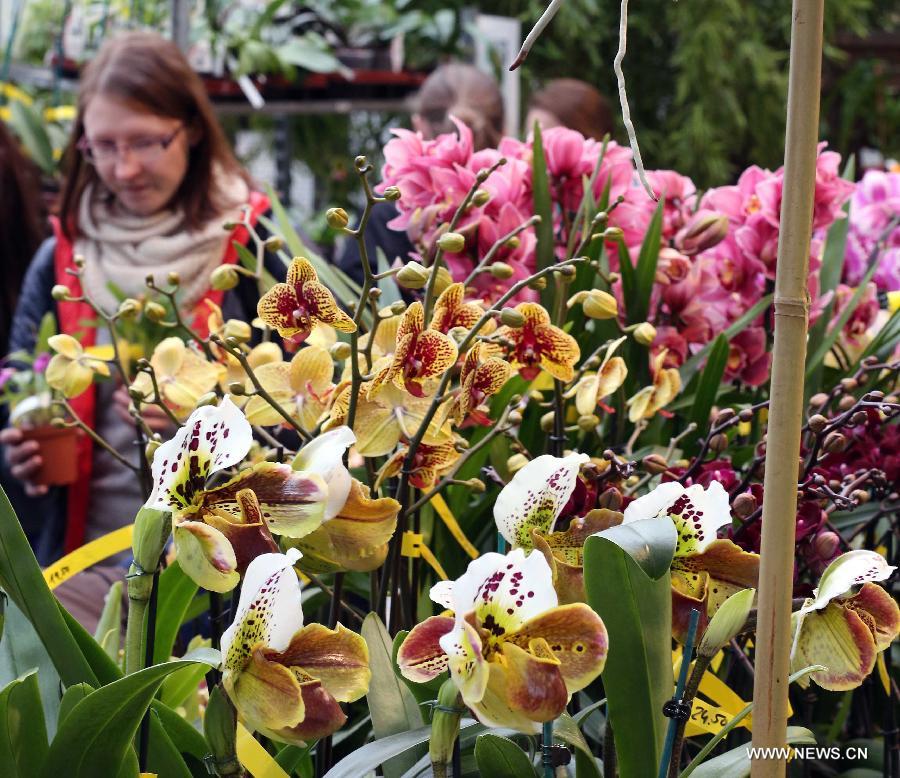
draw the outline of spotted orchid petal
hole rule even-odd
[[[498,530],[509,543],[516,547],[531,548],[533,544],[531,532],[536,529],[545,534],[552,532],[556,521],[574,491],[581,465],[590,460],[586,454],[574,453],[562,458],[546,455],[539,456],[517,472],[497,497],[494,507],[494,517]]]
[[[823,609],[831,601],[846,594],[854,587],[867,582],[882,581],[888,579],[896,568],[888,564],[883,556],[874,551],[861,549],[847,552],[833,560],[824,571],[820,579],[819,585],[814,591],[814,597],[805,604],[799,613],[804,614]]]
[[[265,658],[262,644],[256,642],[248,651],[247,660],[237,672],[227,669],[223,675],[223,686],[239,711],[246,725],[252,730],[271,732],[295,726],[305,718],[305,706],[300,681],[290,669]]]
[[[455,619],[445,616],[433,616],[418,624],[410,631],[398,650],[397,663],[402,675],[415,683],[425,683],[440,675],[448,669],[449,657],[440,644],[442,638],[452,632],[455,626]]]
[[[482,699],[488,680],[489,667],[484,657],[482,641],[474,627],[463,619],[457,616],[452,630],[439,639],[439,645],[446,655],[450,673],[466,705],[474,705]]]
[[[287,554],[275,553],[258,556],[248,567],[241,589],[241,593],[233,622],[222,635],[221,645],[225,676],[242,671],[250,661],[254,648],[260,644],[278,651],[286,650],[294,635],[303,625],[303,617],[300,582],[293,567],[301,555],[297,549],[289,549]]]
[[[154,455],[152,467],[153,489],[144,507],[172,511],[174,516],[187,514],[199,507],[208,476],[242,461],[252,445],[252,430],[244,415],[227,396],[217,407],[205,406],[194,411],[172,439],[161,445]]]
[[[177,561],[180,567],[193,581],[207,590],[222,593],[230,591],[236,586],[240,579],[237,560],[234,549],[228,537],[218,529],[202,522],[187,521],[174,524],[173,535]]]
[[[689,556],[703,552],[716,538],[717,529],[731,522],[731,515],[728,494],[719,482],[713,481],[706,490],[700,483],[686,488],[678,482],[669,482],[661,484],[652,491],[629,504],[625,510],[623,524],[645,519],[669,517],[675,524],[679,536],[675,554],[676,558]]]
[[[445,609],[452,610],[453,606],[453,589],[455,582],[449,581],[440,581],[433,585],[430,590],[430,598],[438,604],[442,605]]]
[[[294,458],[292,466],[295,470],[316,474],[322,477],[327,485],[328,493],[324,517],[326,521],[336,516],[347,501],[352,481],[350,474],[343,462],[343,458],[347,449],[356,442],[356,436],[349,427],[341,426],[321,434],[301,449]]]

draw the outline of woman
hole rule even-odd
[[[531,134],[535,120],[545,129],[558,126],[563,126],[580,132],[583,136],[600,141],[608,134],[613,132],[613,115],[608,100],[596,89],[585,81],[569,78],[563,78],[550,81],[543,88],[532,95],[524,129],[526,135]]]
[[[132,32],[108,41],[83,72],[59,216],[53,223],[55,235],[41,246],[27,274],[12,329],[11,348],[29,348],[44,312],[55,311],[60,331],[76,336],[85,347],[104,342],[105,328],[90,326],[94,312],[85,304],[52,301],[53,284],[66,284],[77,296],[83,291],[104,310],[112,313],[119,303],[109,284],[131,297],[146,291],[144,280],[149,273],[162,285],[172,271],[180,275],[181,309],[201,328],[206,319],[207,299],[220,305],[225,318],[253,319],[258,296],[254,281],[243,276],[238,287],[225,294],[209,290],[210,273],[218,266],[238,260],[231,242],[248,240],[246,229],[223,230],[224,222],[237,220],[246,206],[253,222],[269,207],[266,197],[252,191],[248,176],[235,159],[218,124],[202,84],[175,44],[149,32]],[[64,491],[64,549],[68,551],[130,522],[145,497],[132,471],[84,437],[79,454],[79,480]],[[134,426],[128,414],[129,399],[125,388],[110,381],[96,386],[72,401],[79,416],[124,455],[136,461]],[[23,482],[30,495],[44,494],[48,488],[30,483],[42,463],[35,443],[23,440],[21,431],[10,427],[0,433],[11,474]],[[99,597],[86,598],[83,590],[68,598],[63,586],[57,593],[74,608],[87,627],[99,614]],[[173,432],[163,412],[148,405],[143,416],[151,428],[167,436]],[[283,262],[267,257],[267,270],[283,278]],[[81,279],[70,274],[76,255],[86,260]],[[44,559],[59,536],[44,545]]]
[[[451,63],[439,67],[426,79],[413,101],[412,126],[426,139],[432,139],[440,135],[457,131],[449,117],[454,116],[468,126],[473,132],[473,146],[476,151],[497,146],[502,138],[504,118],[502,95],[496,82],[492,77],[470,64]],[[390,203],[382,203],[374,207],[368,223],[365,238],[368,256],[374,268],[377,249],[381,249],[390,264],[398,257],[405,263],[414,249],[405,232],[390,229],[386,224],[397,216],[397,209]],[[357,240],[347,240],[336,264],[341,270],[359,283],[364,279]]]

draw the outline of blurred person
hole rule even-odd
[[[424,82],[413,100],[412,127],[428,141],[442,134],[457,132],[450,116],[464,122],[472,131],[475,151],[498,146],[503,135],[504,115],[502,95],[495,79],[472,65],[460,63],[450,63],[438,67]],[[390,265],[398,258],[404,263],[415,250],[404,231],[395,231],[386,224],[398,215],[398,211],[392,203],[379,203],[373,209],[365,232],[365,242],[370,263],[377,273],[377,249],[382,249]],[[364,276],[357,240],[348,238],[336,263],[339,269],[361,284]]]
[[[54,284],[79,285],[70,274],[76,254],[87,259],[79,286],[106,312],[114,312],[119,302],[108,286],[112,281],[127,297],[146,293],[145,278],[150,273],[163,285],[171,271],[179,274],[181,311],[202,328],[209,314],[208,301],[221,306],[223,318],[254,319],[258,294],[255,280],[242,275],[239,285],[226,293],[210,290],[210,273],[219,266],[238,261],[232,241],[247,242],[247,229],[223,230],[224,222],[239,220],[246,206],[251,224],[268,211],[268,198],[253,190],[249,175],[237,162],[216,119],[202,82],[174,43],[150,32],[130,32],[108,40],[82,73],[76,115],[66,156],[67,174],[61,194],[59,218],[52,221],[55,235],[41,245],[26,276],[12,326],[10,349],[32,349],[41,317],[53,310],[60,332],[76,336],[85,347],[109,341],[105,327],[84,326],[85,306],[51,299]],[[131,522],[145,499],[140,478],[84,435],[80,441],[78,482],[56,490],[57,514],[49,516],[38,554],[43,564],[53,559],[63,546],[66,552]],[[84,420],[125,457],[137,463],[135,426],[128,412],[130,399],[122,383],[104,380],[70,401]],[[97,621],[110,583],[123,577],[124,567],[112,560],[72,578],[55,591],[60,599],[90,632]],[[6,428],[0,434],[9,471],[33,497],[47,494],[48,488],[31,482],[42,464],[36,442],[24,440],[20,429]],[[151,429],[168,438],[176,431],[162,409],[146,405],[141,413]],[[266,269],[283,280],[286,268],[279,259],[266,255]]]
[[[614,128],[613,115],[609,102],[597,89],[583,81],[570,78],[563,78],[550,81],[541,89],[533,94],[530,100],[524,128],[524,135],[530,134],[536,120],[544,130],[560,125],[577,131],[587,138],[592,138],[599,141],[607,134],[612,134]]]

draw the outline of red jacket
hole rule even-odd
[[[68,487],[64,552],[68,553],[83,544],[86,529],[92,467],[92,441],[85,435],[78,437],[78,480]],[[85,326],[85,322],[93,322],[97,315],[86,302],[60,303],[58,311],[60,333],[75,335],[85,349],[96,344],[96,326]],[[66,272],[75,269],[72,242],[63,234],[58,218],[51,219],[56,239],[54,262],[56,283],[67,286],[74,297],[80,297],[82,293],[79,277]],[[83,422],[93,428],[95,423],[96,388],[92,385],[86,392],[70,400],[70,404]],[[245,227],[239,226],[231,233],[222,264],[237,264],[238,254],[233,241],[245,246],[250,234]],[[271,204],[264,194],[253,192],[250,198],[250,212],[248,219],[252,226]],[[221,307],[224,292],[210,289],[194,310],[205,312],[207,300]],[[207,315],[194,316],[194,328],[202,338],[207,335]]]

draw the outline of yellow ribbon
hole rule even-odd
[[[15,85],[5,82],[0,82],[0,93],[10,99],[16,100],[25,104],[30,106],[33,102],[32,98],[26,93]]]
[[[472,559],[478,558],[479,553],[466,536],[455,517],[440,494],[436,494],[431,498],[430,502],[453,536],[461,546]]]
[[[900,309],[900,290],[896,291],[891,291],[887,292],[888,312],[893,313]]]
[[[71,121],[75,119],[76,115],[76,107],[73,105],[61,105],[63,106],[49,107],[44,110],[44,118],[48,121]]]
[[[424,542],[422,534],[409,531],[405,531],[402,538],[401,555],[411,558],[423,558],[432,568],[442,580],[447,580],[447,575],[437,559]]]
[[[11,119],[11,111],[8,107],[0,106],[0,120],[8,123]]]
[[[888,697],[890,700],[891,696],[890,679],[887,670],[884,657],[884,652],[882,651],[877,654],[876,664],[879,678]]]
[[[78,573],[110,556],[130,548],[132,544],[133,524],[114,531],[84,545],[45,568],[43,572],[46,581],[50,589],[54,589],[65,581]]]
[[[240,762],[254,778],[289,778],[287,773],[240,722],[237,725],[237,734],[236,745],[237,755]]]

